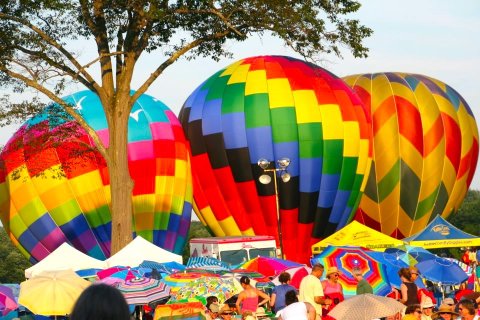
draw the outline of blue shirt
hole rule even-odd
[[[283,284],[276,286],[273,290],[272,294],[276,295],[275,301],[274,310],[276,312],[286,307],[285,300],[285,294],[289,291],[293,290],[293,291],[297,292],[296,288],[291,285],[287,284]]]

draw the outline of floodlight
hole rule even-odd
[[[263,184],[268,184],[270,183],[272,179],[271,179],[270,175],[266,174],[264,174],[259,177],[259,182]]]
[[[267,160],[263,158],[259,159],[257,163],[259,167],[263,169],[267,169],[270,164],[270,161]]]

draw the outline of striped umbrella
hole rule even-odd
[[[367,249],[359,247],[346,247],[328,246],[322,253],[315,256],[311,259],[312,266],[316,263],[320,263],[324,265],[326,270],[332,267],[336,267],[340,270],[339,281],[343,288],[343,295],[350,296],[356,295],[356,289],[357,281],[352,272],[357,269],[362,271],[365,280],[372,286],[374,294],[379,295],[386,295],[392,290],[387,276],[385,267],[379,262],[365,253]]]
[[[157,301],[167,297],[170,295],[170,287],[166,285],[162,282],[158,280],[154,279],[146,278],[143,277],[141,278],[130,279],[120,283],[117,288],[121,291],[125,298],[128,304],[142,305]]]
[[[286,269],[293,267],[303,266],[304,264],[299,263],[287,260],[277,258],[260,256],[246,262],[239,267],[251,271],[256,271],[264,275],[269,277],[271,276],[275,276],[279,274]]]
[[[15,299],[12,289],[6,286],[0,285],[0,314],[5,316],[7,314],[11,311],[12,311],[18,308],[18,305]]]
[[[187,268],[200,268],[211,271],[229,271],[230,269],[229,265],[217,259],[209,257],[190,257],[188,260],[187,264]]]

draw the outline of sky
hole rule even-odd
[[[369,57],[364,59],[356,59],[345,50],[343,59],[325,55],[323,60],[319,65],[340,77],[352,74],[380,72],[407,72],[421,74],[435,78],[448,84],[463,96],[473,111],[478,122],[480,118],[480,40],[480,0],[360,0],[362,7],[353,17],[357,18],[365,25],[373,29],[374,34],[364,42],[370,50]],[[287,55],[299,58],[293,51],[284,46],[280,40],[270,37],[261,38],[255,36],[244,42],[227,44],[234,57],[216,62],[211,59],[201,58],[189,61],[182,59],[169,67],[150,88],[147,93],[161,100],[178,115],[183,103],[191,92],[206,79],[217,71],[242,58],[259,55]],[[156,52],[144,56],[137,67],[137,73],[133,80],[132,89],[138,87],[151,71],[151,66],[162,61]],[[0,127],[0,145],[5,144],[18,126]],[[91,45],[81,49],[85,62],[93,59],[95,53],[88,51]],[[476,172],[471,188],[480,191],[480,173]],[[69,87],[71,93],[84,88]]]

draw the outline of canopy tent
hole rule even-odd
[[[424,249],[452,247],[467,247],[480,246],[480,237],[469,234],[459,229],[447,221],[438,214],[423,230],[409,237],[403,239],[403,241],[413,246],[423,247]]]
[[[135,239],[118,252],[106,260],[106,262],[109,267],[116,266],[124,266],[135,267],[140,265],[145,260],[161,263],[169,262],[173,261],[182,264],[182,256],[173,253],[159,247],[137,235]]]
[[[315,254],[319,253],[324,248],[330,245],[335,246],[360,246],[374,250],[378,250],[382,251],[386,248],[399,246],[404,244],[404,242],[384,234],[368,227],[354,220],[343,228],[326,238],[312,246],[312,253]]]
[[[42,260],[33,266],[25,270],[25,277],[28,279],[44,271],[74,270],[73,271],[92,268],[103,269],[107,267],[105,261],[102,261],[89,256],[65,242],[61,245]]]

